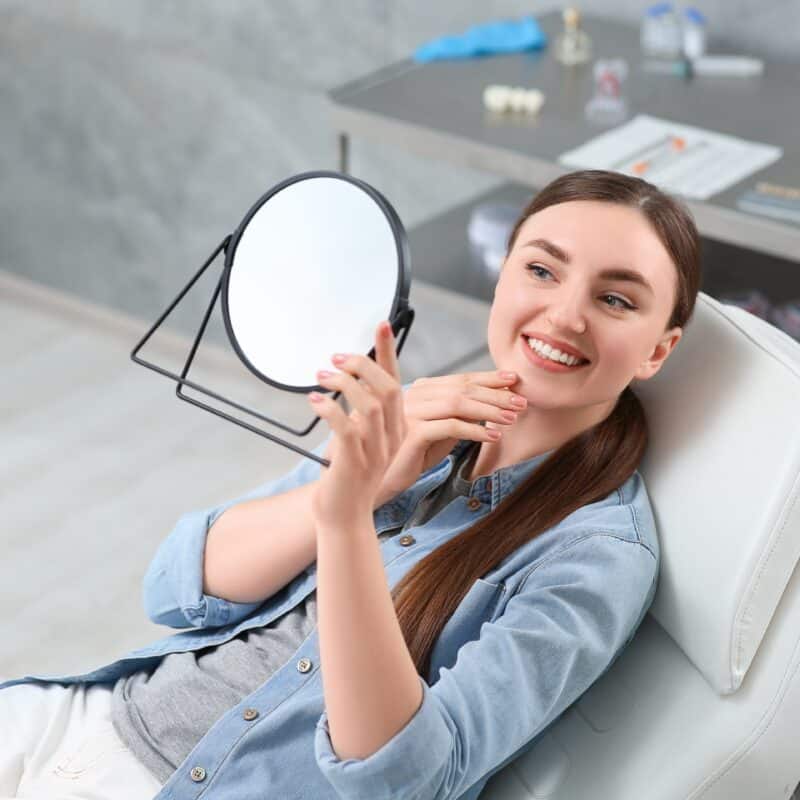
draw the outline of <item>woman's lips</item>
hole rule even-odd
[[[582,367],[588,366],[589,362],[582,363],[574,366],[565,365],[545,358],[541,356],[532,349],[524,336],[520,336],[520,341],[526,357],[532,364],[536,366],[552,372],[562,373],[567,372],[578,372]]]

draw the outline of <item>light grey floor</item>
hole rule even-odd
[[[289,470],[301,456],[175,397],[175,382],[131,361],[130,353],[155,320],[135,320],[0,271],[0,372],[3,381],[0,396],[0,516],[2,520],[0,572],[2,599],[0,677],[84,672],[173,631],[150,623],[141,608],[140,581],[157,547],[182,513],[229,499]],[[431,373],[485,342],[489,306],[417,281],[411,289],[411,305],[418,313],[399,359],[403,382]],[[277,418],[306,424],[313,417],[301,400],[265,386],[247,371],[231,352],[201,345],[191,376],[198,382]],[[178,373],[191,342],[158,331],[139,355]],[[328,425],[322,420],[307,438],[287,437],[310,450],[326,435]],[[455,371],[494,368],[488,354]]]

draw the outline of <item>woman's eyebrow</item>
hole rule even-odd
[[[655,294],[651,285],[640,272],[624,267],[612,267],[599,272],[599,277],[606,279],[635,283],[648,290],[651,294]],[[529,246],[541,249],[565,264],[571,264],[571,257],[563,249],[546,239],[538,238],[524,244],[523,247]]]
[[[546,251],[553,257],[561,261],[566,264],[571,264],[571,257],[562,249],[548,240],[541,238],[537,238],[526,243],[522,246],[532,246]]]

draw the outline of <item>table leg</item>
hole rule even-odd
[[[349,137],[347,133],[339,132],[338,137],[339,169],[340,172],[347,174],[349,167]]]

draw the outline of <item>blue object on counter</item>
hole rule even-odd
[[[692,7],[688,7],[684,9],[684,14],[687,19],[694,23],[701,25],[705,25],[707,21],[705,16],[696,8]]]
[[[656,17],[669,12],[672,11],[672,4],[668,2],[661,2],[650,6],[646,9],[645,14],[647,16]]]
[[[441,59],[467,58],[485,54],[514,52],[532,49],[540,49],[546,46],[547,38],[532,15],[516,20],[500,20],[470,27],[464,34],[444,36],[430,41],[418,47],[414,54],[414,61],[425,62]]]

